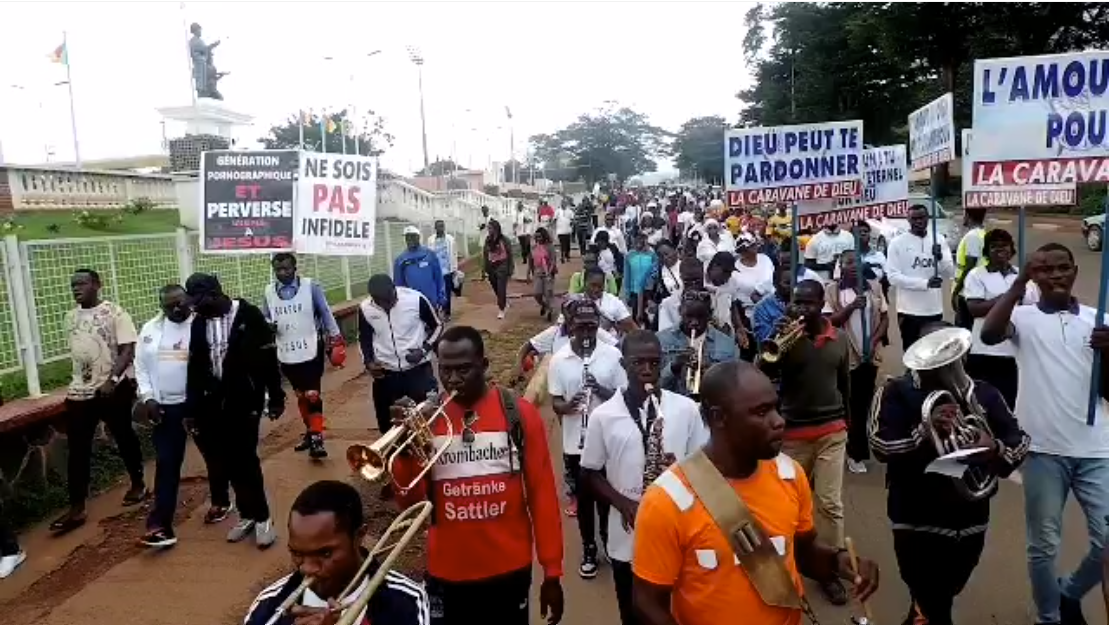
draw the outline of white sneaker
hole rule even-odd
[[[849,471],[854,474],[866,474],[868,471],[865,463],[860,461],[856,461],[848,458],[847,463],[847,467]]]
[[[226,538],[228,542],[236,543],[241,541],[248,537],[255,528],[255,521],[247,519],[241,519],[229,532]]]
[[[22,551],[18,553],[0,558],[0,580],[9,577],[26,559],[26,553]]]
[[[500,310],[497,315],[497,319],[502,320],[505,318],[505,312],[504,310]]]
[[[266,549],[273,545],[276,541],[277,535],[271,518],[265,521],[256,523],[254,528],[256,544],[259,549]]]

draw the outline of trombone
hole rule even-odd
[[[357,573],[342,592],[337,600],[340,604],[357,588],[377,555],[388,552],[375,573],[370,579],[365,589],[349,607],[340,608],[344,611],[335,625],[353,625],[368,605],[372,597],[394,565],[397,558],[408,546],[432,514],[433,506],[429,501],[422,501],[406,509],[398,515],[388,527],[371,550]],[[304,594],[316,580],[307,575],[300,586],[281,603],[266,625],[274,625],[294,606],[298,604]],[[394,535],[403,529],[404,533],[397,541],[390,543]]]
[[[689,345],[695,352],[694,358],[687,366],[685,383],[687,392],[692,395],[699,395],[703,366],[704,348],[708,333],[707,330],[699,337],[695,337],[694,332],[690,331]]]
[[[804,323],[802,318],[795,318],[790,320],[774,335],[760,344],[758,358],[763,362],[770,364],[777,363],[785,354],[791,350],[804,333]]]
[[[368,445],[359,443],[349,446],[346,453],[347,460],[352,469],[367,481],[377,482],[383,479],[395,480],[394,463],[403,452],[412,454],[422,469],[407,485],[394,484],[402,495],[415,488],[449,447],[453,440],[454,431],[450,420],[445,413],[446,406],[453,400],[457,392],[452,390],[444,401],[436,407],[438,397],[431,397],[417,405],[404,408],[404,418],[402,423],[392,428],[378,439]],[[443,444],[436,446],[433,426],[439,418],[445,423],[446,431]],[[426,418],[423,413],[433,406],[437,409]]]

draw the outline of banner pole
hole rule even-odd
[[[1018,210],[1018,236],[1017,241],[1018,263],[1019,267],[1023,268],[1026,257],[1026,244],[1025,240],[1026,218],[1026,211],[1025,206],[1021,205]],[[984,254],[989,250],[983,250]]]
[[[795,287],[798,281],[799,272],[799,265],[801,257],[800,250],[800,242],[799,223],[798,204],[794,203],[791,210],[792,214],[792,228],[794,241],[791,247],[791,252],[792,286]]]
[[[938,224],[936,203],[936,199],[937,183],[936,185],[937,169],[936,165],[929,168],[930,182],[930,220],[932,235],[932,241],[933,249],[938,243]],[[933,273],[934,277],[939,277],[939,261],[933,258]]]
[[[1087,421],[1087,426],[1093,426],[1096,421],[1096,410],[1100,397],[1100,384],[1102,361],[1099,350],[1094,350],[1088,402]],[[1103,319],[1106,312],[1107,300],[1107,287],[1106,276],[1109,276],[1109,253],[1103,239],[1101,254],[1101,273],[1099,279],[1099,292],[1097,312],[1095,320],[1095,327],[1104,326]],[[1109,221],[1109,186],[1107,186],[1107,195],[1103,203],[1103,208],[1107,223]]]
[[[869,287],[865,274],[865,268],[859,225],[853,227],[854,232],[855,246],[856,292],[856,298],[867,298]],[[870,335],[868,306],[864,305],[860,312],[861,316],[861,343],[860,350],[863,363],[869,362],[871,357],[870,350]],[[842,279],[842,265],[841,267],[841,281]]]

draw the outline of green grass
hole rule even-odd
[[[121,211],[91,211],[96,214],[104,216],[106,222],[103,227],[87,227],[77,222],[75,218],[78,212],[65,210],[43,211],[21,211],[13,217],[0,219],[0,234],[14,234],[22,240],[30,240],[147,234],[170,233],[180,226],[179,212],[174,209],[153,209],[135,215],[125,214]]]

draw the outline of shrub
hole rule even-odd
[[[495,196],[501,196],[499,185],[487,184],[483,186],[483,192],[488,195]]]
[[[122,214],[134,215],[138,215],[153,209],[156,207],[155,203],[150,199],[145,197],[141,197],[129,201],[122,209]]]
[[[0,234],[6,235],[15,233],[24,227],[16,221],[14,216],[1,220],[0,221]]]
[[[107,215],[100,213],[84,210],[74,214],[74,221],[82,227],[94,230],[106,230],[109,226],[109,219]]]

